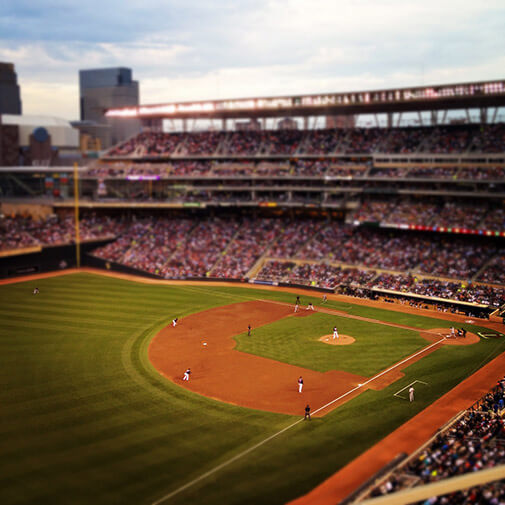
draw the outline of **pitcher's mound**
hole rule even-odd
[[[319,342],[320,341],[326,344],[335,345],[349,345],[355,342],[354,338],[348,335],[343,334],[339,334],[339,338],[337,338],[333,339],[333,334],[328,334],[330,335],[325,335],[319,338]]]

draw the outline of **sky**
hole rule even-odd
[[[40,114],[78,120],[78,69],[123,66],[132,67],[135,80],[139,80],[141,104],[188,100],[333,92],[505,78],[505,2],[501,0],[472,1],[452,0],[283,0],[196,0],[1,0],[0,5],[0,61],[14,62],[21,88],[24,114]]]

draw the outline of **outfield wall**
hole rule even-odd
[[[37,251],[0,257],[0,278],[6,278],[48,272],[76,266],[76,259],[75,244],[66,244],[68,245],[39,247]],[[81,242],[81,254],[83,258],[86,253],[95,248],[109,243],[111,239]]]

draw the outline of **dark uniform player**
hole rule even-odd
[[[252,328],[250,324],[248,326],[248,336],[252,335],[251,334],[251,332]]]
[[[305,413],[304,420],[308,419],[311,420],[310,409],[311,411],[309,404],[307,404],[305,408]]]

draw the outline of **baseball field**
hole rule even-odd
[[[293,313],[294,292],[231,285],[147,283],[84,272],[0,285],[0,411],[0,502],[6,504],[222,504],[282,504],[303,495],[441,397],[505,350],[505,338],[479,338],[478,333],[489,333],[489,323],[428,312],[389,310],[331,296],[324,306],[318,293],[299,291],[303,310]],[[443,338],[454,324],[469,331],[464,341]],[[331,334],[335,325],[350,344],[333,346]],[[404,388],[414,382],[416,401],[406,401]],[[302,420],[305,404],[311,403],[312,421]],[[304,391],[298,394],[297,377],[304,376]],[[189,381],[181,381],[187,367],[193,370]],[[308,302],[314,303],[315,312],[304,310]],[[177,327],[170,325],[174,316],[180,318]],[[247,336],[247,324],[252,325],[252,336]]]

